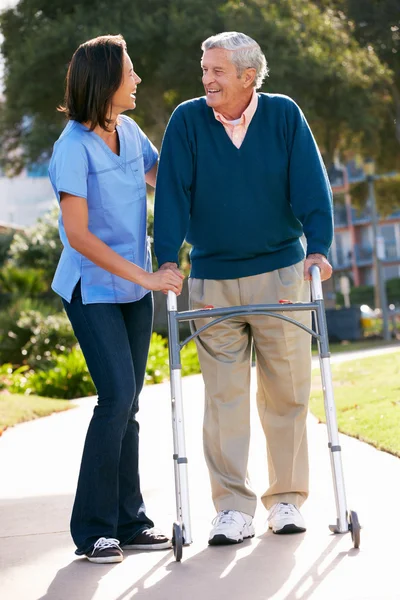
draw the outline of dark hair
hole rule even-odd
[[[58,107],[59,112],[64,112],[68,119],[72,119],[81,123],[90,121],[92,130],[98,125],[107,130],[110,122],[111,110],[111,100],[114,94],[118,90],[123,78],[123,71],[124,51],[126,51],[126,43],[122,35],[104,35],[90,40],[80,45],[73,55],[67,72],[65,97],[63,106]]]

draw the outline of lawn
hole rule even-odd
[[[338,420],[339,431],[371,444],[377,448],[388,452],[400,457],[400,351],[389,354],[349,361],[332,367],[334,391]],[[310,405],[311,412],[321,420],[325,422],[325,416],[319,371],[314,369],[313,376],[313,384]]]
[[[371,338],[367,338],[367,337],[362,340],[354,342],[345,341],[341,342],[333,342],[329,344],[331,354],[342,352],[347,352],[363,350],[384,347],[390,345],[400,344],[397,340],[386,341],[382,339]],[[312,351],[313,355],[318,355],[316,343],[314,341]]]
[[[3,392],[0,395],[0,435],[6,428],[22,422],[27,421],[52,414],[52,413],[67,410],[75,406],[69,401],[58,400],[35,396],[11,394]]]

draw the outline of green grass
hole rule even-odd
[[[0,394],[0,435],[7,428],[16,424],[52,414],[52,413],[67,410],[74,406],[70,401],[58,400],[35,396],[4,393]]]
[[[332,367],[335,401],[337,412],[339,431],[369,443],[377,448],[388,452],[400,457],[400,351],[386,355],[353,360]],[[315,370],[313,376],[313,384],[310,402],[310,410],[319,420],[326,422],[323,404],[323,398],[319,373]]]
[[[377,348],[395,344],[400,342],[396,340],[386,341],[382,339],[370,339],[366,338],[356,342],[351,342],[347,341],[331,343],[329,345],[331,354],[335,353],[356,351]],[[314,356],[318,354],[316,344],[313,344],[312,352]]]

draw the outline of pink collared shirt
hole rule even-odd
[[[255,88],[248,106],[243,113],[240,118],[232,122],[227,120],[224,116],[213,109],[215,118],[224,126],[226,132],[234,145],[239,149],[243,142],[247,132],[247,130],[258,106],[258,98]]]

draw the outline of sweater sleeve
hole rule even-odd
[[[295,103],[290,102],[287,119],[288,127],[289,173],[290,199],[293,211],[296,217],[302,224],[307,243],[307,255],[314,253],[319,253],[327,256],[333,239],[333,220],[332,193],[325,166],[310,128],[301,110]]]
[[[154,242],[155,252],[159,265],[168,262],[178,262],[178,253],[186,235],[189,223],[191,206],[191,191],[193,172],[193,156],[188,135],[187,125],[183,109],[180,105],[173,113],[167,126],[162,144],[155,196],[154,227]]]

